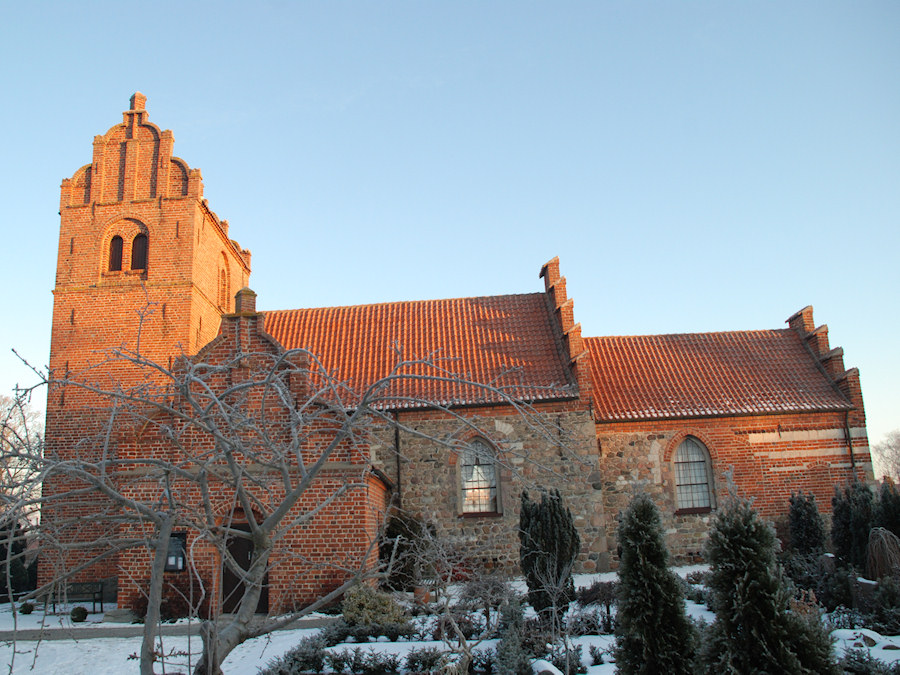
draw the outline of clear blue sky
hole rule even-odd
[[[58,229],[59,183],[91,160],[93,137],[119,122],[133,91],[146,93],[151,121],[175,133],[175,154],[202,171],[211,207],[231,224],[231,234],[254,252],[252,285],[266,309],[537,291],[540,264],[558,254],[586,336],[779,328],[793,312],[812,303],[817,322],[829,324],[832,346],[844,346],[846,365],[860,367],[872,441],[900,425],[900,302],[900,2],[224,2],[0,2],[3,158],[0,164],[0,219],[6,312],[0,330],[0,390],[32,380],[7,351],[14,347],[36,365],[47,361]]]

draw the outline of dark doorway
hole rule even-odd
[[[223,563],[222,582],[222,613],[232,613],[236,612],[245,588],[243,581],[232,569]],[[248,539],[240,537],[231,537],[226,541],[227,550],[243,569],[249,569],[253,547],[253,543]],[[256,613],[268,613],[268,574],[265,575]],[[231,524],[232,529],[250,532],[249,524],[239,524]]]

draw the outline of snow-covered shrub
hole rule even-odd
[[[412,673],[430,673],[438,670],[445,656],[445,652],[435,647],[428,646],[416,649],[410,650],[407,655],[405,663],[406,669]]]
[[[580,609],[576,611],[570,612],[566,618],[565,629],[566,634],[572,637],[588,635],[599,635],[611,633],[613,629],[613,622],[610,616],[602,609],[598,607],[591,607],[584,609]]]
[[[495,672],[499,675],[529,675],[531,671],[529,654],[523,642],[524,622],[522,609],[520,604],[517,600],[513,599],[501,608],[501,626],[500,639],[497,645],[495,664]]]
[[[491,675],[496,672],[495,668],[496,658],[496,650],[489,648],[474,650],[472,654],[473,658],[472,665],[475,672],[487,675]]]
[[[390,594],[380,591],[366,584],[359,584],[348,591],[344,596],[342,607],[343,620],[350,626],[363,625],[382,625],[404,623],[409,619],[406,611]]]
[[[565,675],[575,675],[587,673],[587,669],[584,665],[582,661],[583,650],[581,645],[571,645],[568,643],[554,643],[546,656],[551,663]]]
[[[321,673],[325,663],[325,642],[320,634],[304,637],[297,645],[286,652],[281,656],[270,661],[262,671],[258,675],[299,675],[307,673]]]
[[[776,561],[776,540],[773,528],[762,520],[747,501],[732,499],[719,510],[710,532],[705,551],[712,569],[709,584],[715,598],[716,618],[707,634],[703,650],[703,663],[708,673],[738,672],[813,673],[820,675],[838,672],[832,656],[831,641],[818,617],[790,611],[790,590]]]
[[[603,665],[605,662],[604,657],[605,653],[602,649],[595,645],[589,645],[589,654],[591,658],[592,662],[591,666]]]
[[[692,627],[686,615],[680,580],[668,567],[668,553],[664,543],[660,515],[655,503],[645,493],[635,497],[627,509],[618,528],[618,539],[621,550],[619,574],[615,657],[618,671],[626,675],[633,673],[662,672],[687,675],[691,670],[695,640]]]
[[[896,662],[892,664],[886,664],[873,657],[867,648],[849,648],[838,663],[843,672],[849,675],[900,675],[900,662]]]

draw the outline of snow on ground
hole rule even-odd
[[[50,630],[63,628],[85,634],[81,639],[26,641],[0,644],[0,666],[13,663],[13,675],[25,675],[65,673],[69,675],[116,675],[138,671],[138,661],[127,657],[140,651],[141,637],[115,638],[88,638],[98,628],[115,628],[123,625],[102,621],[102,614],[90,614],[85,623],[72,623],[68,616],[68,607],[58,606],[56,614],[44,615],[42,606],[29,615],[18,615],[16,624],[19,630],[44,628]],[[248,641],[234,650],[223,665],[226,675],[256,675],[261,667],[274,658],[281,655],[317,629],[297,629],[278,632]],[[841,655],[849,648],[865,648],[874,657],[886,663],[900,661],[900,636],[886,637],[865,629],[840,629],[833,631],[836,652]],[[582,646],[584,663],[588,668],[588,675],[612,675],[616,672],[611,653],[614,643],[613,635],[575,637],[571,643]],[[200,637],[168,636],[163,638],[162,651],[166,654],[165,671],[159,663],[156,671],[170,674],[188,672],[189,665],[196,662],[201,646]],[[390,642],[380,641],[360,644],[345,644],[337,646],[331,650],[362,648],[404,655],[413,649],[428,646],[442,647],[442,643],[427,641]],[[575,588],[589,587],[594,582],[616,580],[615,573],[575,575]],[[712,622],[714,614],[704,606],[686,600],[686,609],[690,616]],[[0,605],[0,631],[12,631],[15,625],[9,605]],[[706,571],[704,564],[675,568],[676,573],[683,577],[694,571]],[[590,653],[591,646],[602,651],[604,663],[594,667]],[[497,641],[483,641],[481,648],[493,647]],[[106,605],[105,610],[113,609],[114,605]]]

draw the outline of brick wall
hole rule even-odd
[[[847,439],[845,413],[810,413],[804,414],[735,417],[597,424],[609,548],[615,552],[616,519],[637,491],[647,491],[660,506],[670,551],[678,560],[689,561],[699,559],[712,513],[676,514],[673,456],[680,442],[689,435],[699,439],[709,451],[712,463],[715,500],[720,505],[728,496],[728,472],[740,497],[749,497],[764,518],[775,520],[786,516],[790,494],[800,490],[814,494],[822,511],[829,512],[833,488],[855,478],[873,481],[871,461],[865,427],[851,427],[852,457]]]

